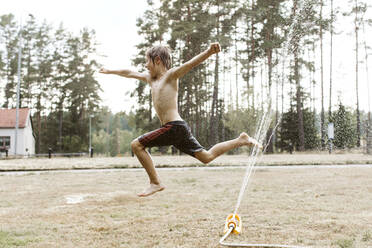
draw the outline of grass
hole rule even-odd
[[[362,241],[364,242],[368,242],[372,240],[372,236],[370,232],[368,231],[367,231],[363,234]]]
[[[22,175],[8,175],[1,177],[0,202],[13,204],[0,204],[0,247],[27,247],[32,248],[55,247],[104,248],[119,247],[169,248],[180,247],[185,248],[198,247],[209,248],[220,247],[217,242],[222,236],[226,216],[234,210],[245,170],[237,168],[206,170],[194,168],[187,170],[158,170],[159,174],[167,188],[163,191],[147,198],[140,198],[135,195],[146,186],[148,180],[144,170],[134,171],[64,171]],[[242,234],[229,237],[227,242],[244,243],[268,243],[318,247],[357,248],[372,247],[372,216],[370,212],[370,195],[372,191],[372,168],[293,168],[289,167],[257,169],[251,180],[238,212],[243,222]],[[85,195],[84,201],[76,204],[68,204],[65,197]]]
[[[353,248],[354,246],[354,240],[352,239],[342,239],[335,242],[335,244],[340,248]]]
[[[135,157],[126,156],[128,157],[100,157],[90,158],[86,157],[72,158],[55,158],[51,159],[43,158],[19,159],[0,159],[0,171],[44,170],[81,169],[101,169],[116,168],[120,169],[129,168],[140,168],[141,166]],[[368,155],[361,153],[337,154],[330,154],[318,151],[313,153],[280,154],[265,154],[258,160],[258,165],[274,166],[279,165],[324,165],[347,164],[372,164],[372,155]],[[165,156],[153,155],[155,165],[159,168],[184,167],[203,167],[206,166],[191,156]],[[215,166],[243,166],[247,164],[249,160],[248,154],[242,154],[240,155],[224,155],[218,158],[209,165]]]
[[[20,247],[24,247],[33,242],[36,242],[36,239],[33,238],[30,233],[23,233],[0,231],[0,248]]]

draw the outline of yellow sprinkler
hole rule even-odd
[[[240,217],[236,214],[231,214],[227,216],[225,224],[224,233],[225,235],[231,229],[233,229],[232,233],[238,234],[241,232],[242,228],[242,223]]]

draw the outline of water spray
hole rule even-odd
[[[255,171],[254,166],[262,156],[258,156],[264,154],[278,126],[281,121],[282,115],[281,114],[265,146],[262,151],[256,144],[252,149],[246,171],[240,191],[235,209],[233,214],[229,214],[226,219],[224,229],[224,236],[220,239],[219,243],[224,246],[235,247],[257,247],[294,248],[299,246],[293,246],[277,244],[246,244],[226,243],[225,240],[231,233],[238,234],[242,233],[242,221],[240,217],[237,213],[246,189],[250,181],[249,179]],[[295,50],[297,45],[294,41],[301,38],[302,33],[294,29],[295,26],[302,22],[312,9],[312,4],[306,0],[302,7],[299,0],[297,8],[299,10],[295,15],[291,24],[288,30],[288,38],[283,48],[288,54]],[[269,99],[268,110],[263,115],[256,129],[255,136],[256,140],[262,145],[271,122],[272,113],[271,102],[272,97],[269,94],[268,99]]]

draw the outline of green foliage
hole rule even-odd
[[[116,114],[114,117],[113,125],[113,129],[110,142],[110,155],[113,156],[117,156],[120,152],[120,142],[119,135],[120,137],[119,122],[118,117]]]
[[[335,133],[334,145],[337,147],[342,149],[354,147],[355,146],[357,141],[356,138],[356,132],[355,128],[354,117],[352,113],[340,102],[338,107],[339,107],[336,113],[333,114]]]
[[[120,154],[124,154],[129,155],[131,152],[131,141],[135,139],[136,137],[135,133],[133,133],[127,130],[120,130],[119,135],[120,153]]]
[[[254,133],[258,122],[259,122],[258,118],[258,114],[251,110],[243,109],[239,109],[237,110],[231,110],[224,114],[224,126],[230,130],[234,130],[234,136],[238,136],[242,131],[252,134]]]
[[[45,22],[39,23],[33,15],[29,15],[20,33],[19,26],[14,20],[14,16],[12,14],[0,16],[0,38],[6,42],[0,44],[0,80],[6,82],[5,87],[3,108],[14,108],[16,104],[16,82],[15,78],[17,70],[18,52],[18,45],[22,44],[21,73],[23,77],[20,90],[20,107],[32,108],[34,133],[36,140],[36,152],[41,153],[46,152],[50,146],[54,151],[77,152],[87,150],[89,138],[88,118],[98,110],[101,99],[98,94],[101,89],[94,75],[99,65],[94,58],[96,54],[95,34],[93,30],[83,29],[76,36],[68,32],[61,26],[56,30],[50,25]],[[21,37],[22,43],[18,41]]]
[[[309,150],[313,150],[319,147],[320,145],[320,138],[318,134],[318,130],[316,126],[316,117],[314,113],[309,109],[307,108],[308,109],[304,109],[303,116],[304,114],[304,123],[305,143],[305,149]]]
[[[278,139],[277,146],[280,150],[285,151],[291,152],[298,149],[299,144],[298,133],[298,115],[294,108],[292,108],[287,112],[283,113],[282,120],[281,124],[278,130]],[[308,109],[303,110],[304,123],[305,145],[305,149],[311,150],[319,147],[320,140],[316,126],[315,116],[313,112]]]
[[[114,156],[126,154],[126,155],[131,154],[131,141],[138,137],[140,135],[141,129],[136,127],[134,121],[135,117],[134,113],[125,114],[125,112],[121,112],[113,114],[105,108],[99,113],[98,117],[100,120],[97,126],[98,128],[93,132],[92,139],[92,146],[96,154],[102,154],[112,156]]]
[[[258,122],[259,110],[263,111],[267,92],[273,92],[273,86],[279,87],[280,80],[289,92],[289,109],[283,109],[283,118],[278,130],[276,150],[315,149],[320,145],[318,122],[315,113],[309,110],[309,99],[313,98],[303,84],[305,70],[311,73],[314,85],[315,61],[305,53],[316,47],[319,40],[320,29],[327,31],[330,26],[326,15],[321,17],[318,12],[321,2],[314,0],[305,1],[265,0],[242,2],[234,0],[165,0],[160,2],[148,1],[148,7],[137,21],[138,32],[144,38],[137,46],[138,54],[133,60],[139,71],[144,71],[146,49],[159,44],[168,45],[173,51],[172,57],[174,66],[181,65],[206,49],[211,42],[220,42],[223,52],[212,57],[186,74],[179,82],[178,106],[180,114],[190,125],[192,131],[202,145],[208,148],[218,142],[234,138],[243,130],[252,135]],[[95,34],[94,30],[82,29],[78,35],[71,34],[61,25],[56,29],[46,22],[41,23],[31,14],[27,19],[20,34],[13,14],[0,16],[0,51],[0,74],[1,86],[0,105],[6,108],[15,107],[16,81],[19,37],[22,37],[22,64],[21,107],[32,108],[34,131],[37,143],[37,152],[45,152],[50,147],[59,152],[70,152],[87,151],[89,142],[89,119],[92,114],[92,143],[96,153],[116,155],[130,152],[130,141],[145,132],[156,129],[161,125],[153,110],[151,91],[147,84],[139,81],[131,96],[136,98],[138,107],[134,113],[113,113],[106,107],[100,106],[99,85],[94,76],[97,67]],[[334,120],[336,129],[335,145],[340,148],[355,147],[354,112],[340,107]],[[358,23],[361,27],[367,6],[361,3],[345,14],[350,16],[360,12]],[[230,79],[230,85],[242,86],[241,78],[246,91],[236,93],[235,101],[231,88],[229,93],[226,86]],[[284,95],[282,105],[287,104]],[[291,61],[285,64],[289,56]],[[281,73],[278,65],[283,67]]]
[[[82,137],[78,135],[70,135],[68,136],[64,136],[62,140],[63,143],[62,144],[65,149],[64,148],[64,152],[78,152],[87,151],[88,149],[87,145],[81,145],[83,144],[82,139]]]
[[[278,129],[278,140],[277,144],[278,148],[282,151],[286,151],[293,152],[297,143],[298,138],[297,125],[297,118],[296,113],[293,108],[289,108],[291,109],[289,111],[282,114],[282,118],[280,127]]]
[[[94,153],[108,155],[110,150],[109,148],[110,146],[110,135],[106,132],[104,130],[100,130],[92,135],[92,146],[94,150]]]

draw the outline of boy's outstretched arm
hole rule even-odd
[[[204,61],[209,57],[214,54],[220,52],[221,50],[219,43],[212,43],[209,48],[205,51],[196,56],[190,60],[179,66],[172,69],[172,75],[174,75],[174,77],[179,78],[183,76],[188,72],[194,67],[198,65]]]
[[[141,73],[125,69],[121,70],[110,70],[103,68],[101,68],[99,72],[105,74],[113,74],[128,78],[134,78],[142,81],[147,82],[148,75],[144,73]]]

